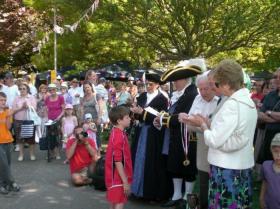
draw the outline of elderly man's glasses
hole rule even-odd
[[[22,90],[28,90],[25,88],[19,88],[20,92]]]

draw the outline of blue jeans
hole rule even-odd
[[[11,161],[11,155],[12,143],[9,143],[5,144],[0,144],[0,181],[0,186],[5,186],[13,183],[14,181],[14,179],[11,173],[11,167],[10,169]]]

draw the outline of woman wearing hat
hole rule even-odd
[[[139,121],[136,131],[136,136],[132,144],[132,158],[134,162],[134,171],[133,182],[131,188],[132,193],[136,196],[150,200],[163,200],[168,198],[170,192],[169,183],[166,170],[166,161],[161,152],[163,141],[163,132],[153,126],[153,121],[156,116],[150,113],[143,108],[147,107],[151,107],[159,112],[167,110],[168,104],[168,100],[159,90],[160,75],[155,72],[150,72],[146,74],[147,82],[147,92],[142,93],[137,99],[137,105],[131,108],[131,110],[134,114],[135,118]]]
[[[54,143],[52,148],[53,154],[56,159],[60,159],[59,148],[61,136],[60,127],[60,120],[64,114],[64,109],[65,105],[64,98],[63,96],[57,94],[57,86],[54,84],[50,84],[49,83],[48,88],[50,95],[46,98],[45,103],[47,110],[48,119],[54,121],[58,123],[54,126],[50,126],[50,129],[48,133],[50,136],[54,138],[55,143]]]
[[[68,86],[67,82],[63,82],[60,87],[61,93],[61,94],[64,98],[65,104],[72,104],[72,98],[68,91]]]

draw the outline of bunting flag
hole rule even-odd
[[[62,35],[64,32],[64,28],[61,27],[57,25],[54,25],[54,29],[53,29],[55,33]]]
[[[53,32],[58,33],[56,34],[63,35],[66,31],[75,32],[79,25],[83,20],[87,20],[88,21],[90,17],[98,7],[100,1],[99,0],[95,0],[91,6],[86,10],[85,11],[79,20],[75,22],[71,25],[64,25],[64,27],[62,27],[58,25],[54,25],[53,30]],[[49,41],[49,36],[50,32],[48,30],[42,40],[39,41],[37,47],[35,47],[33,48],[33,52],[39,51],[40,52],[42,47]]]

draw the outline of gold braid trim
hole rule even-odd
[[[147,115],[147,111],[144,110],[143,119],[145,122]]]

